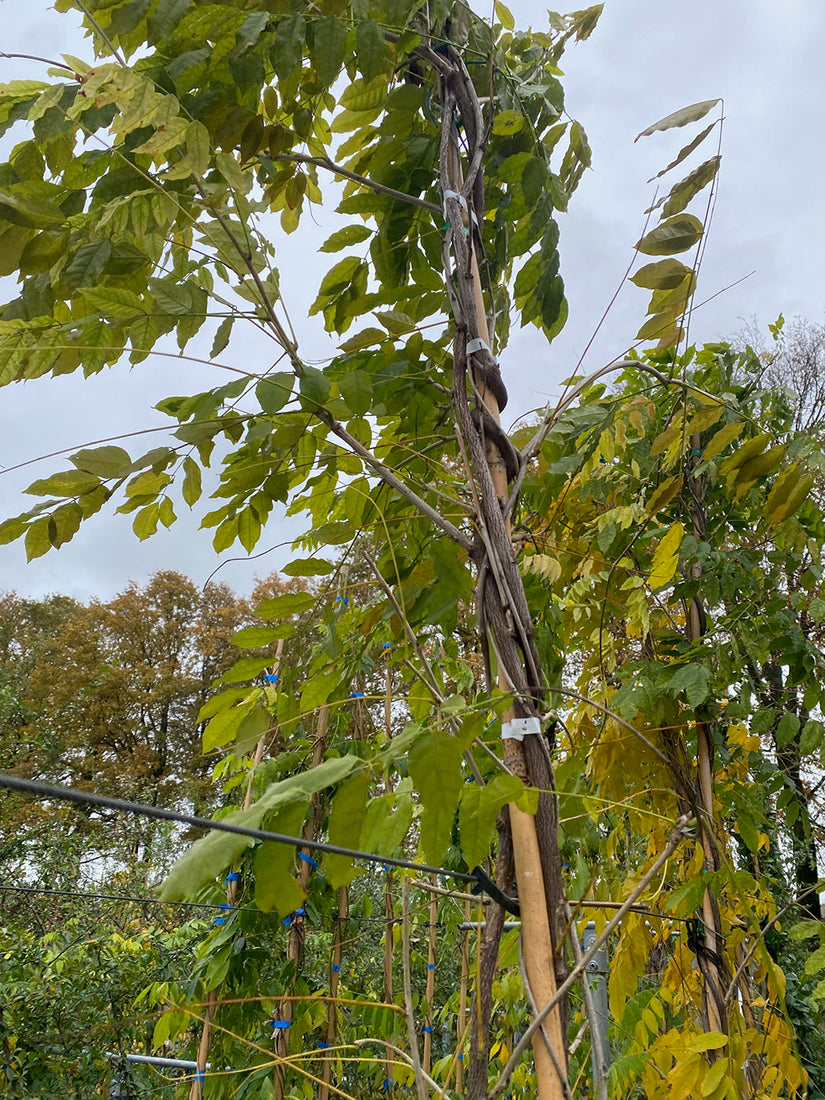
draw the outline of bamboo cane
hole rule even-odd
[[[515,856],[516,876],[523,919],[522,936],[527,977],[535,1002],[540,1005],[550,1002],[555,996],[557,988],[553,960],[553,946],[535,818],[513,804],[509,806]],[[552,1045],[562,1070],[566,1069],[566,1049],[561,1022],[560,1007],[548,1016],[542,1034],[536,1034],[533,1044],[539,1100],[563,1100],[564,1090],[546,1043]],[[470,233],[470,274],[478,331],[470,336],[478,336],[489,345],[489,332],[475,247]],[[498,446],[488,437],[485,441],[486,460],[497,498],[503,507],[509,496],[506,466]],[[504,746],[506,762],[517,775],[527,782],[528,776],[521,742],[508,740]],[[488,414],[500,426],[500,410],[495,396],[480,379],[476,379],[475,386]],[[450,189],[460,189],[462,179],[460,161],[454,139],[450,146]],[[499,663],[499,687],[507,694],[514,690],[502,667]],[[502,722],[509,722],[517,716],[514,708],[510,708],[502,715]],[[505,521],[509,538],[509,515]],[[471,229],[468,217],[465,228]]]

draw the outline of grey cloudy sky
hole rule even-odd
[[[821,122],[825,83],[821,54],[825,36],[825,5],[799,0],[608,0],[601,23],[589,41],[570,50],[564,61],[568,111],[583,122],[593,149],[593,163],[561,224],[562,267],[570,305],[570,321],[551,349],[530,330],[517,330],[503,359],[513,418],[550,400],[576,365],[629,263],[654,191],[645,181],[661,169],[684,142],[685,131],[654,135],[634,145],[634,136],[651,122],[681,106],[720,95],[726,102],[720,189],[697,300],[719,295],[695,313],[691,335],[697,342],[730,335],[755,315],[764,326],[782,312],[821,321],[825,298],[821,276],[825,234],[821,197],[825,150]],[[6,468],[48,452],[165,423],[150,407],[162,397],[214,384],[208,368],[174,359],[152,359],[132,370],[126,365],[85,382],[78,378],[48,379],[0,390],[0,462]],[[35,596],[53,591],[106,598],[132,579],[143,581],[155,568],[178,568],[202,584],[218,563],[207,534],[184,514],[176,526],[141,544],[133,536],[128,516],[95,516],[68,545],[27,566],[22,546],[0,547],[0,587]],[[40,0],[0,0],[0,41],[3,51],[57,56],[60,52],[87,53],[70,17],[57,15]],[[312,249],[335,225],[335,216],[325,211],[317,228],[309,224],[280,246],[279,264],[292,318],[304,315],[327,257],[315,258]],[[647,296],[628,283],[588,352],[583,368],[592,369],[622,353],[642,322]],[[54,459],[0,476],[0,516],[18,513],[33,502],[21,492],[29,482],[65,466],[65,460]],[[232,563],[217,575],[241,591],[288,559],[287,548],[262,558]],[[546,8],[535,0],[515,0],[510,4],[518,24],[544,28]],[[258,548],[262,550],[295,536],[295,521],[271,520]],[[326,337],[305,323],[299,332],[309,356],[321,358],[333,350]],[[41,66],[0,59],[0,81],[42,75]],[[243,361],[257,371],[267,366],[268,348],[250,344],[242,348]]]

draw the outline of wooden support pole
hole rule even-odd
[[[557,989],[554,966],[554,952],[535,817],[510,804],[509,808],[514,850],[517,883],[523,922],[521,931],[527,980],[534,1003],[539,1008],[553,999]],[[544,1035],[537,1033],[533,1044],[539,1100],[564,1100],[564,1087],[547,1048],[547,1041],[552,1045],[562,1072],[566,1072],[566,1045],[559,1006],[549,1016],[544,1027]],[[491,438],[485,438],[485,456],[497,498],[502,508],[509,495],[506,464],[498,446]],[[470,333],[471,338],[478,336],[489,345],[489,332],[475,248],[470,234],[470,270],[478,333]],[[503,747],[505,762],[526,783],[529,779],[521,741],[508,740]],[[500,426],[500,409],[495,396],[480,378],[474,380],[476,390],[489,416]],[[457,189],[461,184],[461,166],[454,143],[451,150],[452,185]],[[504,670],[499,664],[498,679],[500,689],[509,694],[514,690]],[[517,718],[514,707],[502,714],[502,724]],[[509,516],[505,520],[508,537],[510,532]],[[471,226],[467,217],[466,228]]]

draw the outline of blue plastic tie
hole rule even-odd
[[[692,449],[691,452],[691,456],[700,456],[702,452],[701,451],[700,449]]]
[[[226,921],[227,917],[217,917],[219,918],[215,918],[214,923],[216,925],[223,925]]]
[[[429,1026],[424,1026],[423,1028],[423,1032],[428,1034],[433,1033],[433,1027]]]
[[[273,1019],[270,1022],[273,1029],[287,1029],[291,1027],[291,1021],[277,1020]]]
[[[227,883],[235,881],[239,881],[240,877],[240,872],[231,872],[226,875],[225,882]]]
[[[386,642],[382,645],[384,649],[392,648],[392,643]]]
[[[384,1090],[388,1090],[390,1088],[394,1085],[394,1079],[390,1078],[385,1078],[383,1082],[383,1086],[382,1086]]]
[[[317,868],[318,865],[316,860],[308,854],[304,853],[299,853],[298,858],[304,860],[313,870]]]
[[[462,1053],[458,1053],[457,1055],[457,1059],[463,1061],[464,1059],[464,1054]]]
[[[333,964],[331,970],[336,973],[341,971],[341,964]]]
[[[347,597],[339,595],[335,597],[335,602],[339,602],[339,601],[343,602],[344,606],[348,608],[349,601]]]
[[[472,783],[476,782],[476,780],[475,776],[471,775],[469,777],[468,775],[466,782],[468,783]]]
[[[283,923],[285,925],[290,924],[295,917],[305,915],[305,908],[298,908],[289,914],[284,918]]]
[[[204,1070],[196,1070],[193,1075],[194,1080],[200,1083],[204,1083],[206,1074]]]
[[[275,684],[279,682],[279,674],[264,674],[264,680],[268,683]]]
[[[434,970],[437,964],[433,963],[428,963],[427,965],[427,969],[430,970]]]
[[[230,910],[235,908],[233,905],[227,902],[223,902],[219,904],[219,908],[226,910]]]
[[[319,1049],[331,1049],[331,1045],[323,1041],[319,1041],[317,1045]]]
[[[364,698],[366,693],[361,692],[350,692],[349,698],[353,699]]]

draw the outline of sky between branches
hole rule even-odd
[[[726,103],[719,194],[697,296],[698,303],[749,276],[695,312],[690,338],[697,342],[731,336],[754,316],[765,326],[781,312],[821,322],[825,300],[821,271],[825,232],[821,195],[825,164],[821,107],[825,99],[825,76],[819,55],[825,36],[825,6],[802,0],[669,0],[609,0],[592,39],[566,53],[564,82],[568,111],[586,126],[594,159],[560,224],[562,268],[571,309],[568,324],[549,350],[535,329],[515,330],[502,362],[513,419],[554,399],[564,378],[573,373],[604,310],[622,280],[654,191],[645,181],[666,165],[684,141],[684,130],[632,142],[637,133],[659,117],[687,104],[721,95]],[[208,367],[154,356],[133,370],[126,364],[88,381],[72,376],[5,388],[0,394],[0,464],[5,468],[59,449],[168,422],[151,408],[161,397],[216,385]],[[178,524],[140,544],[131,531],[130,517],[99,515],[86,524],[71,543],[27,565],[22,543],[0,548],[0,587],[35,597],[51,592],[108,598],[132,579],[142,582],[157,568],[176,568],[203,584],[218,563],[209,538],[182,504]],[[302,321],[330,257],[312,257],[312,249],[341,224],[329,205],[279,244],[278,265],[305,356],[317,361],[333,353],[334,345],[314,324]],[[43,0],[0,0],[0,43],[4,52],[89,56],[75,18],[54,13]],[[644,316],[647,294],[628,283],[586,356],[582,369],[591,371],[627,349]],[[32,506],[21,491],[34,479],[66,467],[66,459],[55,458],[7,474],[0,469],[0,519]],[[242,592],[290,558],[288,545],[263,557],[229,563],[217,576]],[[511,0],[517,25],[544,29],[547,9],[538,0]],[[0,82],[43,75],[44,65],[0,58]],[[300,522],[273,518],[258,547],[262,550],[298,534]],[[264,369],[272,359],[268,347],[250,344],[241,351],[252,370]],[[186,351],[208,356],[208,339],[205,347]],[[126,449],[137,450],[141,442],[125,440]]]

